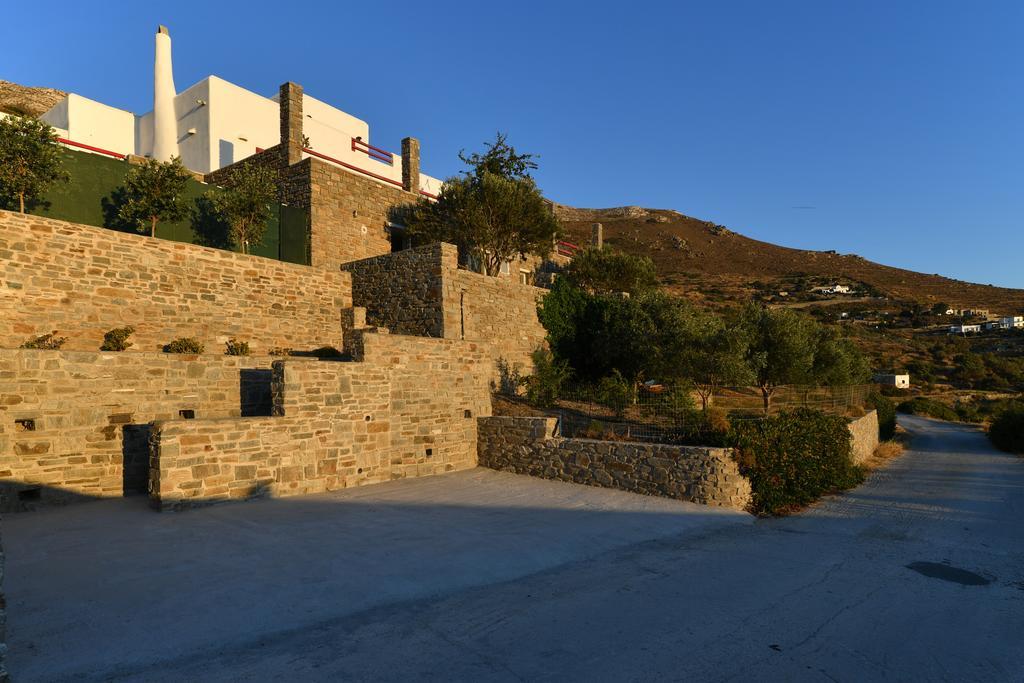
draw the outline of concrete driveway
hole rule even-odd
[[[653,680],[1024,680],[1024,459],[995,452],[980,431],[967,427],[908,417],[903,424],[916,433],[915,448],[848,495],[836,497],[797,517],[748,524],[743,517],[674,503],[481,471],[298,502],[272,502],[214,509],[174,516],[130,515],[130,501],[9,518],[5,528],[9,565],[11,671],[23,681],[67,677],[143,680]]]

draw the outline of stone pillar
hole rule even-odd
[[[302,103],[303,91],[302,86],[291,82],[286,82],[280,86],[279,93],[280,121],[280,142],[286,153],[287,164],[291,165],[301,161],[303,145],[303,110]]]
[[[417,138],[407,137],[401,140],[402,174],[402,180],[403,190],[414,193],[418,195],[420,190],[420,144]]]
[[[598,249],[603,249],[603,227],[601,223],[593,223],[591,227],[591,247]]]

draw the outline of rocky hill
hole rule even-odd
[[[760,298],[786,301],[777,294],[810,284],[847,283],[869,296],[884,297],[892,302],[925,304],[944,303],[957,307],[987,308],[994,313],[1024,312],[1024,290],[994,287],[882,265],[852,254],[794,249],[748,238],[723,226],[668,210],[622,207],[603,209],[582,209],[556,205],[555,210],[566,227],[570,240],[584,246],[589,241],[592,222],[602,222],[605,242],[625,252],[649,256],[655,263],[664,287],[696,300],[705,300],[711,304]]]
[[[24,86],[0,79],[0,112],[25,116],[37,117],[44,113],[65,97],[67,93],[52,88],[32,87]]]

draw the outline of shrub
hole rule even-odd
[[[22,344],[20,348],[27,349],[33,349],[56,350],[60,349],[68,340],[66,337],[58,337],[56,329],[50,333],[45,334],[34,338]]]
[[[272,347],[268,352],[269,355],[274,356],[289,356],[293,355],[293,350],[289,347]]]
[[[203,353],[205,349],[204,345],[194,338],[178,338],[163,347],[163,352],[167,353],[190,354],[199,354]]]
[[[632,403],[634,396],[634,388],[616,369],[612,374],[601,379],[597,387],[597,398],[599,403],[611,409],[620,418],[624,415],[626,408]]]
[[[1024,453],[1024,404],[1017,403],[1000,413],[992,422],[989,428],[989,436],[994,445],[1003,450],[1015,453]]]
[[[103,342],[100,348],[101,351],[108,351],[123,352],[133,345],[128,339],[135,331],[132,325],[120,328],[115,328],[105,333]]]
[[[571,376],[571,370],[565,361],[556,360],[550,351],[544,348],[539,348],[533,352],[531,356],[534,366],[534,374],[520,380],[526,385],[526,399],[533,406],[544,408],[551,407],[560,396],[564,386]]]
[[[780,514],[812,502],[823,494],[857,485],[863,478],[862,470],[852,463],[851,438],[845,418],[802,408],[791,412],[784,412],[775,417],[737,423],[730,435],[730,441],[739,453],[741,471],[751,480],[754,511],[761,514]]]
[[[924,397],[916,397],[910,400],[901,402],[897,407],[897,411],[905,414],[926,416],[942,420],[953,421],[959,421],[959,416],[955,410],[949,406],[937,400]]]
[[[879,392],[871,392],[867,399],[868,405],[877,411],[877,415],[879,427],[879,436],[881,440],[890,440],[895,436],[896,422],[896,407],[893,401]]]
[[[231,337],[226,343],[226,347],[225,354],[233,356],[246,356],[250,355],[250,348],[248,342],[239,341]]]

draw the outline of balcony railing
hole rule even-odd
[[[351,147],[352,151],[365,153],[370,158],[393,167],[394,161],[394,154],[380,148],[375,147],[365,142],[359,138],[352,138],[351,143]]]

